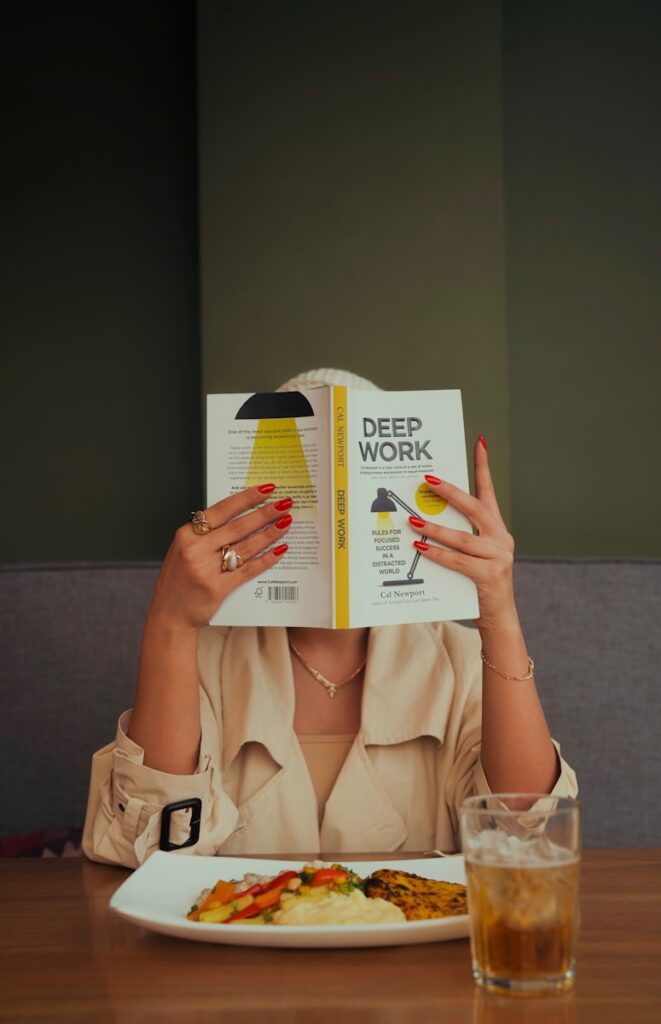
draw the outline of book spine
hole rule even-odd
[[[334,523],[335,606],[335,628],[350,628],[349,582],[349,508],[347,458],[347,388],[343,386],[332,386],[333,416]]]

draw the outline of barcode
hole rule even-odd
[[[297,602],[299,599],[299,590],[298,586],[291,586],[277,585],[268,587],[268,600],[274,601],[291,602]]]

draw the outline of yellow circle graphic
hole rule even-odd
[[[420,511],[426,516],[433,516],[441,514],[445,509],[448,503],[432,491],[426,482],[417,487],[415,498],[415,503]]]

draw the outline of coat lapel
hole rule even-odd
[[[364,686],[361,730],[343,766],[327,803],[321,829],[321,850],[391,851],[401,848],[408,838],[407,827],[379,777],[370,758],[370,747],[391,746],[424,736],[433,736],[440,745],[444,740],[454,684],[452,668],[445,648],[438,641],[434,628],[426,624],[372,628],[370,634],[367,669]]]
[[[223,770],[229,772],[246,744],[257,743],[262,745],[273,763],[272,774],[254,751],[247,750],[244,772],[255,775],[259,761],[259,778],[266,780],[246,799],[239,802],[239,826],[234,837],[225,844],[223,852],[247,852],[290,853],[295,850],[314,852],[319,850],[319,838],[317,801],[306,765],[293,731],[294,703],[294,685],[286,631],[280,628],[235,627],[231,629],[224,649],[221,670],[223,736]]]
[[[226,770],[235,759],[243,745],[250,742],[261,743],[281,768],[286,764],[290,754],[294,712],[294,684],[285,630],[280,628],[233,627],[230,631],[224,648],[221,669],[223,733],[223,766]]]
[[[448,653],[430,624],[411,624],[404,626],[375,627],[371,629],[362,710],[362,736],[365,746],[398,744],[425,735],[434,736],[441,744],[444,740],[454,686],[454,676]]]
[[[360,736],[356,740],[342,768],[326,805],[320,835],[321,850],[343,850],[357,852],[381,851],[385,852],[398,849],[405,843],[408,833],[405,824],[378,779]]]

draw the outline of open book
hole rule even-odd
[[[466,517],[440,499],[424,482],[428,472],[468,490],[468,481],[461,397],[458,390],[393,392],[356,390],[341,386],[322,386],[293,392],[209,395],[207,401],[207,505],[246,487],[273,481],[278,487],[268,500],[293,497],[293,523],[286,537],[289,549],[281,560],[265,574],[234,590],[224,602],[211,624],[304,626],[335,628],[472,618],[479,614],[475,585],[467,577],[426,560],[412,545],[420,537],[407,523],[410,514],[456,529],[472,530]]]

